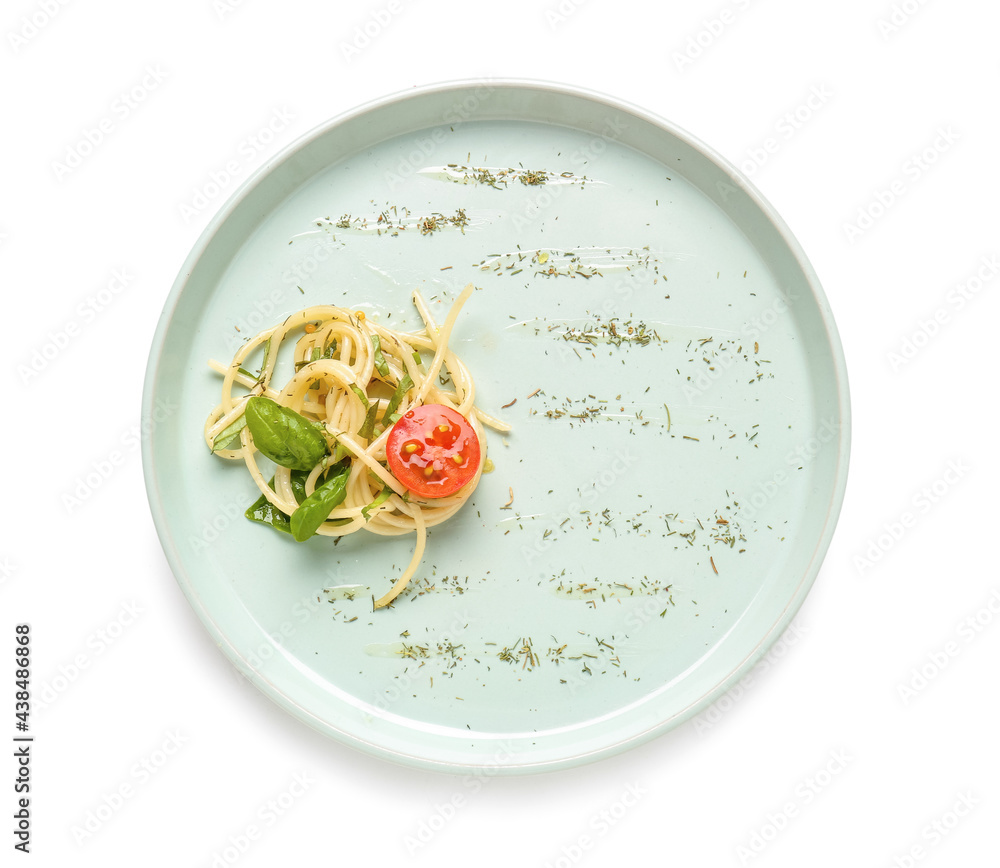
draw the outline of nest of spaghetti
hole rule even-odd
[[[213,360],[209,365],[222,376],[221,400],[208,416],[203,433],[210,449],[220,458],[243,461],[261,494],[245,515],[303,541],[315,535],[341,537],[361,530],[383,536],[416,535],[411,562],[386,593],[373,602],[376,609],[389,605],[406,587],[423,558],[428,529],[449,519],[466,503],[478,485],[487,456],[486,427],[505,432],[510,426],[476,408],[474,379],[466,366],[448,345],[459,312],[475,290],[470,283],[458,297],[439,326],[419,292],[412,295],[424,328],[402,333],[379,324],[360,311],[328,305],[309,306],[246,341],[227,365]],[[475,468],[465,465],[461,487],[446,496],[422,496],[419,482],[408,485],[394,474],[386,450],[398,422],[428,410],[430,405],[458,413],[476,435],[479,459]],[[292,374],[285,382],[276,382],[279,353],[293,342]],[[261,455],[275,467],[270,479],[258,462]],[[260,370],[252,374],[246,365],[260,357]],[[400,454],[422,447],[414,441],[406,444]]]

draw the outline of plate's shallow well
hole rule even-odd
[[[598,758],[661,733],[705,707],[756,662],[789,623],[819,571],[844,494],[848,448],[848,398],[842,352],[823,293],[796,243],[768,205],[720,159],[687,135],[641,110],[589,93],[534,83],[494,82],[436,86],[389,98],[346,115],[304,137],[247,184],[215,219],[189,258],[168,300],[152,350],[143,403],[151,429],[144,460],[152,512],[168,559],[188,599],[229,658],[262,691],[305,722],[347,743],[386,758],[442,769],[542,770]],[[409,295],[418,287],[440,312],[468,281],[479,287],[460,317],[452,343],[475,375],[479,406],[512,424],[511,434],[489,436],[492,470],[459,516],[431,532],[423,564],[408,592],[389,610],[372,612],[371,599],[387,589],[409,557],[413,540],[360,534],[299,544],[241,516],[257,493],[242,466],[211,456],[200,433],[220,385],[207,360],[228,360],[245,337],[314,302],[348,305],[400,328],[419,326]]]

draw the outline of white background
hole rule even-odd
[[[984,0],[812,3],[789,0],[715,0],[653,5],[635,0],[488,4],[410,0],[359,3],[189,0],[168,4],[10,0],[0,12],[3,150],[0,208],[4,478],[0,571],[2,737],[14,736],[13,625],[30,622],[33,640],[32,854],[12,853],[13,759],[0,777],[3,865],[508,865],[862,866],[995,864],[1000,761],[997,749],[1000,580],[991,550],[994,534],[998,193],[998,8]],[[331,116],[388,93],[447,79],[536,77],[601,90],[667,117],[742,167],[793,229],[821,277],[841,330],[851,377],[855,443],[846,504],[828,558],[793,630],[742,686],[708,713],[641,748],[577,770],[479,782],[398,767],[354,752],[307,729],[256,692],[215,649],[170,575],[147,510],[137,438],[143,370],[157,318],[182,261],[227,194],[273,154]],[[270,144],[242,157],[231,185],[192,217],[181,210],[277,111],[291,118]],[[117,450],[120,460],[79,505],[63,498]]]

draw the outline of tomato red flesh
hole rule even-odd
[[[395,423],[387,438],[386,451],[389,466],[395,477],[408,489],[423,498],[438,498],[448,496],[458,491],[475,477],[481,462],[481,448],[476,432],[466,418],[453,409],[442,404],[425,404],[410,410]]]

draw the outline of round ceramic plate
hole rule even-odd
[[[843,356],[825,296],[798,245],[769,205],[724,161],[692,137],[639,108],[589,92],[531,82],[495,81],[434,86],[386,98],[331,121],[293,144],[240,189],[204,232],[169,295],[151,352],[143,403],[150,429],[143,462],[154,521],[177,581],[221,649],[254,684],[293,715],[344,743],[385,758],[440,769],[544,770],[593,760],[659,735],[708,705],[753,666],[788,624],[817,575],[839,512],[847,474],[849,407]],[[373,611],[371,599],[388,589],[410,557],[414,540],[360,533],[299,543],[243,516],[258,494],[242,464],[212,456],[201,437],[205,418],[218,399],[220,382],[208,359],[228,360],[246,337],[313,303],[345,305],[403,330],[420,326],[410,295],[418,287],[439,317],[470,281],[479,287],[459,317],[452,344],[475,376],[478,406],[511,424],[510,434],[489,434],[490,471],[459,515],[430,531],[425,559],[409,588],[390,609]]]

